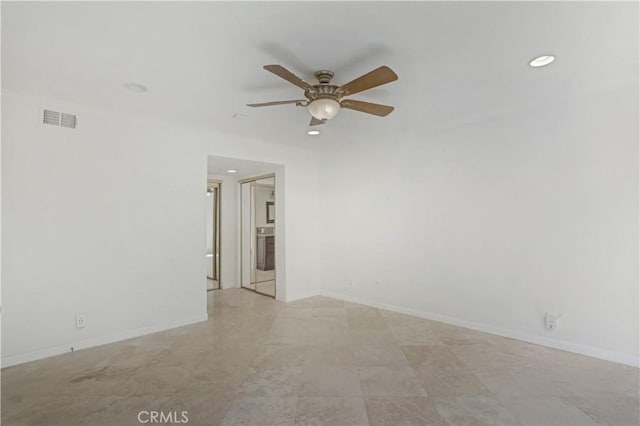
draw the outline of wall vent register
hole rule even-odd
[[[42,118],[42,123],[62,127],[72,128],[76,128],[77,122],[77,116],[73,114],[65,113],[60,112],[47,109],[43,109]]]

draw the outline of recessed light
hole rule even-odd
[[[225,171],[227,171],[227,173],[235,173],[238,171],[234,169],[230,169]]]
[[[129,90],[138,93],[143,93],[148,91],[147,87],[141,84],[135,83],[125,83],[124,87]]]
[[[320,131],[316,130],[309,130],[307,133],[312,136],[319,135],[320,133]]]
[[[555,56],[551,55],[543,55],[538,57],[537,57],[530,61],[529,64],[532,67],[542,67],[547,65],[551,63],[555,60]]]

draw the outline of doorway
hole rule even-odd
[[[207,185],[207,210],[206,214],[207,218],[206,232],[207,244],[207,291],[216,290],[221,288],[220,283],[220,202],[221,182],[213,180],[208,180]]]
[[[248,179],[240,181],[240,189],[241,201],[240,205],[241,229],[241,286],[261,294],[276,298],[275,237],[276,233],[275,222],[275,208],[276,204],[275,181],[275,175],[268,175],[257,178]]]

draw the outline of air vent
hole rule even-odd
[[[45,108],[43,115],[43,123],[45,124],[49,124],[59,126],[60,118],[60,113],[55,111],[47,110]]]
[[[76,127],[76,115],[65,113],[61,113],[61,124],[59,124],[63,127],[74,128]]]
[[[76,128],[77,122],[77,118],[75,114],[62,113],[55,111],[47,109],[43,109],[42,119],[42,123],[52,125],[70,128]]]

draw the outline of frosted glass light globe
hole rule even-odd
[[[332,99],[324,98],[313,100],[308,106],[308,109],[312,116],[320,120],[328,120],[336,116],[340,109],[340,104],[336,101]]]

